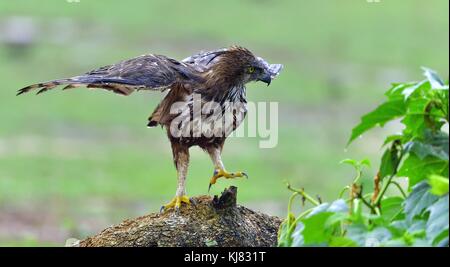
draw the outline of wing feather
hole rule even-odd
[[[163,91],[169,88],[176,82],[183,82],[196,81],[200,78],[194,68],[170,58],[159,55],[148,54],[122,61],[116,64],[101,67],[81,75],[65,79],[61,79],[30,85],[19,90],[17,94],[18,95],[34,90],[38,90],[37,94],[39,94],[55,88],[60,85],[67,85],[62,89],[68,89],[80,87],[95,88],[105,89],[123,95],[128,95],[137,90],[156,90]]]
[[[221,48],[223,49],[219,49],[211,51],[204,52],[204,51],[201,52],[193,55],[182,60],[182,62],[191,66],[195,69],[200,72],[204,72],[206,70],[217,61],[218,56],[219,56],[225,53],[230,49],[227,48]]]

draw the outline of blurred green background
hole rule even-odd
[[[0,2],[0,74],[2,84],[0,94],[0,245],[62,245],[70,237],[81,239],[123,219],[157,211],[161,205],[173,197],[176,187],[176,173],[172,162],[170,146],[162,129],[146,129],[146,119],[163,95],[157,92],[142,92],[123,97],[104,91],[73,90],[64,92],[56,90],[38,97],[33,95],[15,96],[16,90],[31,83],[80,74],[94,68],[146,53],[164,54],[179,60],[199,51],[240,44],[272,63],[283,63],[285,68],[277,80],[269,87],[259,84],[250,84],[247,97],[253,101],[279,101],[279,145],[271,149],[259,149],[259,138],[232,138],[227,141],[224,152],[224,160],[228,170],[245,170],[250,176],[249,180],[219,181],[209,194],[217,194],[231,183],[239,187],[238,201],[242,204],[274,215],[284,216],[289,193],[283,181],[290,181],[294,186],[303,187],[312,195],[319,194],[324,201],[337,197],[339,189],[351,181],[353,173],[352,168],[338,164],[344,158],[372,158],[372,168],[365,173],[368,185],[378,165],[382,133],[399,130],[395,123],[365,136],[345,150],[351,128],[359,121],[359,117],[379,103],[391,82],[421,79],[421,65],[433,68],[447,79],[449,68],[449,21],[447,0],[413,1],[322,0],[162,1],[15,0]],[[187,185],[188,195],[207,194],[208,183],[213,169],[209,157],[197,148],[193,147]]]

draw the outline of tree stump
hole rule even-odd
[[[67,246],[94,247],[106,246],[135,247],[202,247],[206,246],[227,247],[239,246],[248,247],[262,247],[277,246],[277,233],[281,222],[280,218],[256,212],[242,206],[236,205],[237,188],[232,186],[222,193],[220,197],[201,196],[192,198],[195,204],[188,206],[183,205],[178,212],[170,210],[159,213],[155,213],[122,222],[118,225],[110,227],[96,235],[77,242],[72,242]]]

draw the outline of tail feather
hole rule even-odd
[[[131,94],[135,89],[134,87],[128,85],[120,84],[107,84],[91,83],[93,84],[84,85],[88,88],[99,88],[108,90],[121,95],[125,95],[126,96]]]
[[[59,80],[55,80],[47,82],[30,85],[19,90],[18,89],[17,95],[20,95],[36,89],[41,89],[36,93],[38,94],[42,93],[46,91],[54,88],[58,86],[58,85],[67,84],[72,82],[71,79],[63,79]]]
[[[118,94],[124,95],[128,95],[132,93],[135,89],[139,89],[141,87],[131,84],[126,81],[115,78],[110,78],[82,76],[72,77],[72,78],[56,80],[31,85],[18,90],[17,95],[23,94],[33,90],[39,89],[36,94],[40,94],[47,91],[55,88],[60,85],[67,85],[62,89],[65,90],[80,87],[95,88],[99,88],[108,90]]]
[[[85,85],[82,84],[70,84],[66,86],[61,89],[64,90],[80,87]]]

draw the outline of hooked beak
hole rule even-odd
[[[263,82],[267,84],[267,86],[269,86],[271,82],[272,78],[271,74],[266,71],[258,80]]]
[[[272,80],[276,78],[279,74],[283,68],[283,65],[281,64],[270,64],[268,63],[263,59],[259,57],[258,58],[259,62],[264,66],[264,72],[258,80],[264,82],[269,86]]]

